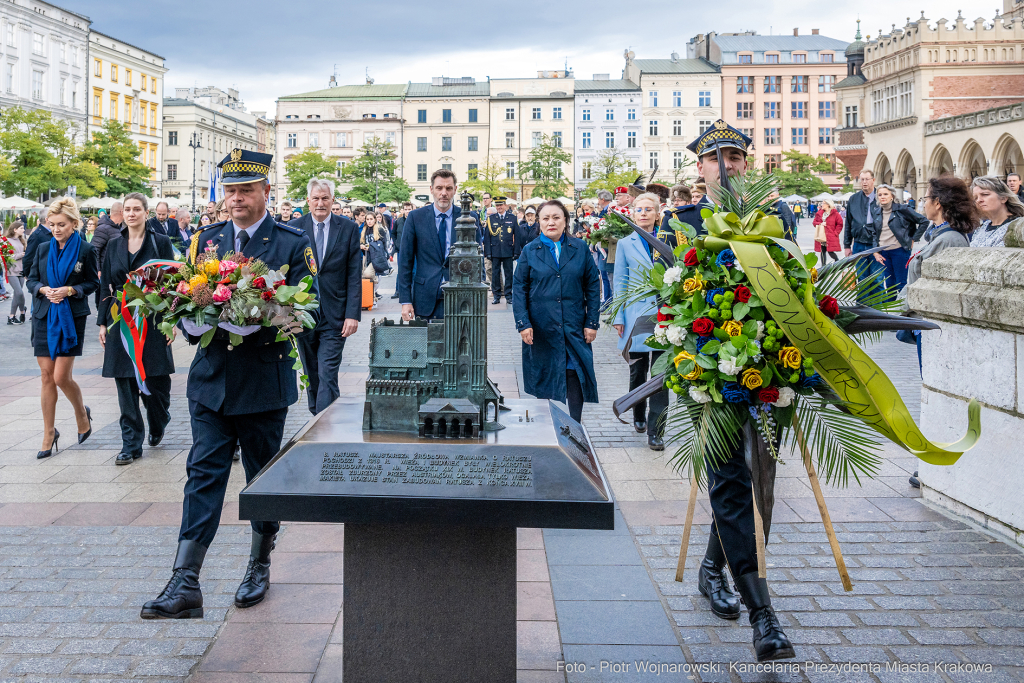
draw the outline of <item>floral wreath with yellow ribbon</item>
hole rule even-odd
[[[845,485],[849,477],[874,476],[881,463],[877,433],[926,462],[951,466],[980,437],[980,407],[973,399],[968,406],[968,433],[954,444],[932,443],[922,434],[891,381],[859,345],[884,330],[935,328],[933,323],[890,314],[897,307],[895,292],[873,277],[857,279],[854,256],[816,271],[816,254],[804,255],[795,243],[784,238],[783,224],[772,212],[773,176],[756,179],[751,176],[731,179],[731,190],[713,189],[716,208],[701,211],[706,234],[699,237],[693,227],[675,220],[669,223],[683,237],[674,251],[638,228],[634,230],[667,257],[630,282],[614,303],[617,308],[655,296],[658,304],[653,333],[644,344],[664,351],[652,369],[652,379],[645,391],[637,390],[616,402],[616,415],[663,386],[676,393],[676,409],[667,412],[665,441],[675,446],[672,462],[677,471],[690,471],[701,484],[706,480],[706,461],[725,463],[740,440],[745,423],[750,423],[776,456],[793,437],[803,440],[827,479]]]

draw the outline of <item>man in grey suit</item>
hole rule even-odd
[[[362,255],[359,242],[359,228],[351,219],[331,213],[335,187],[330,179],[314,178],[307,185],[309,212],[293,222],[293,226],[303,230],[311,242],[319,284],[320,318],[318,326],[312,333],[299,338],[299,350],[309,382],[307,389],[308,408],[314,416],[327,408],[340,394],[338,375],[345,339],[357,331],[361,315],[361,267]]]

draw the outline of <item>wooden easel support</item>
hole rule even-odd
[[[688,507],[681,542],[681,546],[677,566],[675,581],[682,582],[688,551],[688,547],[698,491],[698,485],[695,473],[691,473],[691,484],[688,502]]]
[[[802,453],[802,457],[812,490],[814,494],[839,574],[845,591],[852,591],[852,584],[830,517],[815,469],[812,462],[797,416],[794,414],[793,423],[796,439]]]
[[[753,508],[755,527],[756,559],[757,557],[758,578],[767,578],[766,569],[766,560],[765,556],[766,552],[763,520],[761,515],[756,496],[753,492],[752,486]]]

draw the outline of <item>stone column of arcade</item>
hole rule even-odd
[[[370,334],[370,369],[365,400],[340,399],[306,425],[240,494],[240,516],[244,519],[344,523],[343,676],[346,683],[486,681],[516,681],[516,528],[613,529],[614,505],[610,489],[585,429],[557,403],[540,400],[505,400],[486,374],[486,286],[481,283],[480,252],[469,208],[472,197],[465,192],[448,263],[450,277],[444,287],[446,319],[427,322],[374,321]]]

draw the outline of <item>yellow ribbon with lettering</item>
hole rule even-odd
[[[930,442],[921,432],[891,381],[871,358],[840,328],[817,308],[810,291],[800,300],[769,253],[765,243],[775,242],[791,253],[806,268],[803,254],[795,244],[782,238],[783,230],[779,218],[756,212],[741,220],[735,214],[720,212],[707,217],[704,222],[709,234],[704,240],[704,247],[712,251],[732,250],[756,294],[775,321],[804,356],[813,358],[815,370],[846,404],[847,409],[881,434],[927,463],[938,465],[953,465],[964,451],[973,447],[980,436],[980,405],[974,400],[969,401],[967,434],[957,442],[949,444]]]

